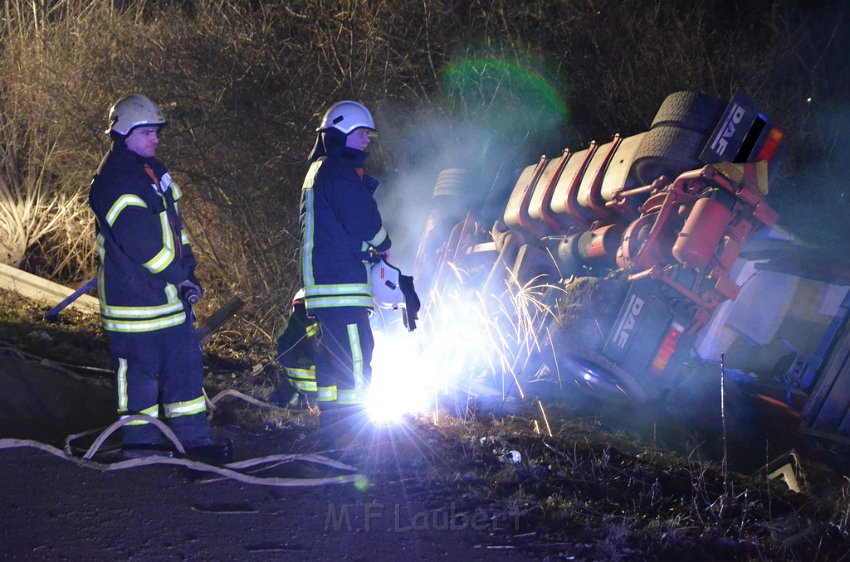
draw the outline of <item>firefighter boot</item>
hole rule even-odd
[[[285,378],[279,382],[268,398],[269,403],[283,408],[287,408],[295,410],[301,410],[306,409],[306,399],[302,393]]]
[[[154,456],[162,456],[171,457],[172,453],[171,449],[165,445],[159,429],[155,425],[148,423],[137,425],[126,425],[121,428],[122,434],[122,456],[127,459]]]
[[[232,445],[230,441],[216,438],[204,413],[176,417],[169,420],[169,425],[185,448],[187,456],[191,459],[216,464],[229,461],[232,457]]]

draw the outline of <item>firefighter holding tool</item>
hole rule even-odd
[[[307,313],[318,320],[318,331],[315,364],[316,394],[322,428],[353,430],[352,417],[362,412],[363,395],[371,377],[371,362],[374,342],[368,316],[373,305],[370,281],[373,253],[385,254],[392,245],[373,196],[378,184],[377,180],[364,173],[363,167],[369,153],[365,152],[376,126],[367,107],[355,101],[340,101],[326,111],[317,130],[318,137],[309,158],[311,164],[302,186],[301,203],[301,251],[302,279]]]
[[[96,217],[96,239],[99,258],[97,284],[102,323],[109,338],[116,378],[117,409],[120,416],[141,415],[152,418],[164,418],[181,442],[190,457],[225,461],[231,454],[230,444],[214,437],[206,414],[206,405],[202,387],[203,375],[202,354],[194,332],[192,307],[204,294],[194,272],[196,263],[178,208],[182,193],[164,165],[155,157],[161,130],[167,123],[158,106],[144,95],[133,93],[120,98],[110,109],[108,130],[113,143],[94,176],[90,191],[90,205]],[[126,457],[171,454],[156,426],[141,418],[122,427],[123,452]]]

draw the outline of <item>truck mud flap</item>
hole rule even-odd
[[[603,346],[602,355],[629,373],[634,373],[657,397],[676,383],[681,356],[686,354],[690,338],[684,334],[685,328],[693,323],[692,308],[672,290],[656,280],[640,280],[632,283],[613,328]]]

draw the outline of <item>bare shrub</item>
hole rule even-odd
[[[788,0],[742,5],[695,1],[689,9],[663,1],[581,2],[436,2],[335,0],[247,2],[232,0],[171,1],[167,0],[6,0],[0,8],[0,88],[4,117],[53,147],[54,194],[83,206],[91,175],[108,144],[103,132],[107,107],[125,92],[141,91],[162,105],[170,120],[160,154],[187,195],[183,209],[201,260],[199,275],[207,287],[209,307],[238,292],[248,303],[246,317],[258,337],[275,332],[277,319],[298,286],[298,197],[320,112],[339,98],[360,99],[375,111],[381,130],[369,170],[390,183],[415,166],[438,166],[444,153],[480,162],[483,170],[494,163],[486,142],[469,143],[468,129],[493,133],[506,150],[498,154],[511,166],[528,164],[528,158],[619,133],[629,134],[645,128],[663,97],[676,89],[694,89],[725,98],[740,86],[796,136],[817,140],[816,122],[799,99],[809,92],[835,97],[848,80],[833,70],[850,35],[839,32],[847,19]],[[44,275],[77,281],[92,270],[93,254],[83,243],[87,220],[72,220],[28,248],[38,255],[25,261]],[[537,112],[541,101],[512,68],[546,81],[565,106],[563,118],[549,119]],[[415,193],[395,198],[399,206],[420,204]]]
[[[93,218],[87,210],[87,192],[93,169],[99,157],[89,100],[97,84],[94,76],[87,74],[87,68],[78,64],[81,54],[75,46],[86,45],[77,24],[94,24],[97,2],[19,2],[4,2],[2,9],[3,56],[0,62],[3,76],[0,100],[3,121],[4,165],[4,180],[17,194],[16,209],[19,216],[28,208],[31,227],[17,227],[18,256],[11,261],[59,281],[76,282],[93,274],[94,266]],[[57,21],[69,23],[68,34],[57,33]],[[78,14],[76,19],[65,19],[72,11]],[[74,44],[68,43],[75,35],[79,40]]]
[[[0,234],[0,262],[19,267],[33,247],[61,234],[71,232],[66,227],[86,222],[83,211],[73,194],[63,193],[57,189],[59,183],[54,165],[60,154],[55,142],[44,138],[32,129],[28,129],[0,117]],[[79,244],[79,231],[77,237],[66,248],[65,258],[57,257],[60,261],[78,252],[87,252],[86,243]]]

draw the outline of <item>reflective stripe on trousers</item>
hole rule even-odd
[[[203,368],[201,351],[194,334],[194,330],[187,321],[177,326],[157,331],[140,333],[109,333],[110,345],[116,377],[117,410],[120,415],[143,414],[158,417],[159,404],[162,404],[165,417],[172,418],[204,412],[206,407],[202,386],[203,380]]]
[[[317,398],[320,404],[334,402],[341,404],[361,403],[366,388],[371,378],[371,360],[374,343],[368,316],[368,309],[359,307],[316,309],[314,313],[319,323],[319,332],[315,371],[318,394]]]

